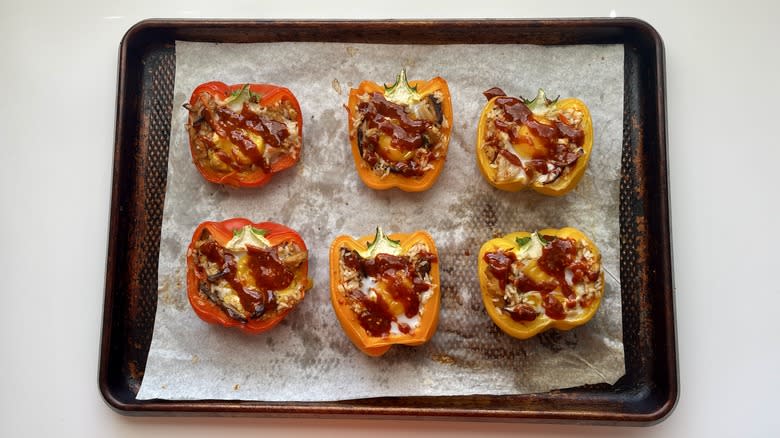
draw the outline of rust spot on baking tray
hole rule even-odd
[[[641,178],[644,173],[644,163],[642,159],[644,146],[643,141],[644,137],[643,126],[639,121],[636,115],[631,115],[631,124],[632,128],[635,132],[636,143],[635,145],[636,151],[633,156],[633,162],[635,174],[637,178]],[[638,181],[634,186],[635,193],[638,199],[644,199],[645,193],[645,185],[642,181]]]
[[[637,262],[639,266],[646,266],[649,253],[648,243],[645,237],[648,233],[647,220],[644,216],[639,216],[635,218],[637,234],[634,238],[637,257]]]
[[[451,365],[451,364],[455,364],[456,362],[455,358],[446,354],[431,354],[431,359],[442,364]]]

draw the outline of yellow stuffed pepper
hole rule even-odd
[[[599,306],[604,290],[604,279],[600,252],[590,239],[577,229],[571,228],[545,229],[534,232],[517,232],[487,241],[479,251],[478,274],[483,302],[489,316],[502,331],[515,338],[526,339],[551,328],[566,330],[585,324],[593,317]]]
[[[549,196],[561,196],[573,189],[582,177],[589,161],[593,143],[593,127],[588,107],[580,100],[574,98],[549,100],[541,88],[534,100],[506,96],[500,88],[493,88],[484,92],[488,101],[482,112],[479,123],[476,153],[479,167],[483,175],[492,186],[505,191],[518,191],[527,187]]]

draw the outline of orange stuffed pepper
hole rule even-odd
[[[349,134],[355,166],[359,176],[368,187],[378,190],[384,190],[396,187],[404,191],[417,192],[426,190],[432,186],[443,169],[452,129],[452,109],[448,85],[444,79],[436,77],[428,81],[407,81],[406,73],[403,69],[392,86],[387,86],[367,81],[362,81],[358,88],[351,90],[347,107],[349,115]]]
[[[370,356],[381,356],[394,344],[416,346],[427,342],[433,335],[438,324],[440,304],[440,284],[438,254],[433,240],[427,233],[420,231],[408,234],[392,234],[388,237],[378,227],[372,241],[368,241],[372,236],[365,236],[356,240],[348,236],[340,236],[334,240],[330,252],[331,301],[337,317],[347,336],[361,351]]]

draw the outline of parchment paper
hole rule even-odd
[[[317,43],[222,44],[177,42],[175,87],[167,182],[159,263],[159,297],[152,343],[138,399],[230,399],[280,401],[319,401],[388,396],[492,394],[520,394],[604,382],[613,383],[624,374],[619,273],[618,205],[623,113],[623,46],[452,45],[424,46]],[[328,248],[339,234],[370,235],[378,224],[390,233],[425,229],[433,236],[440,251],[442,303],[438,332],[424,347],[394,347],[381,358],[369,358],[357,350],[343,333],[329,302]],[[254,336],[202,322],[189,307],[185,287],[185,250],[199,222],[237,217],[280,222],[298,230],[310,249],[310,273],[315,283],[303,302],[274,331]],[[525,342],[509,337],[495,327],[482,306],[476,270],[479,246],[497,233],[574,225],[590,236],[601,249],[607,278],[605,296],[597,315],[587,325],[567,332],[552,330]],[[185,125],[188,112],[180,107],[198,84],[214,79],[229,83],[260,82],[282,84],[293,90],[301,104],[304,120],[304,148],[301,162],[258,190],[227,189],[204,181],[191,162]],[[588,170],[576,190],[559,199],[530,192],[508,193],[491,188],[478,171],[475,158],[476,126],[485,100],[481,92],[496,85],[511,95],[533,97],[540,86],[552,96],[581,97],[591,108],[595,132],[593,152]],[[348,140],[345,104],[349,90],[363,80],[391,83],[402,66],[407,68],[410,79],[446,78],[452,93],[454,127],[445,168],[436,184],[427,192],[373,191],[362,184],[354,169]]]

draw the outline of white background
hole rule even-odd
[[[778,225],[780,145],[777,132],[780,96],[777,22],[780,4],[774,1],[593,1],[503,2],[483,0],[458,6],[412,1],[358,2],[334,1],[310,6],[291,2],[242,2],[133,0],[109,3],[93,0],[54,2],[0,0],[0,14],[0,235],[1,313],[0,326],[0,436],[188,437],[223,436],[446,436],[770,436],[777,433],[780,358],[777,314],[780,301]],[[96,383],[107,242],[119,41],[128,28],[143,18],[486,18],[605,17],[613,15],[645,19],[659,31],[666,45],[668,130],[680,391],[678,406],[667,420],[651,428],[617,428],[556,425],[329,419],[129,418],[114,413],[102,400]]]

